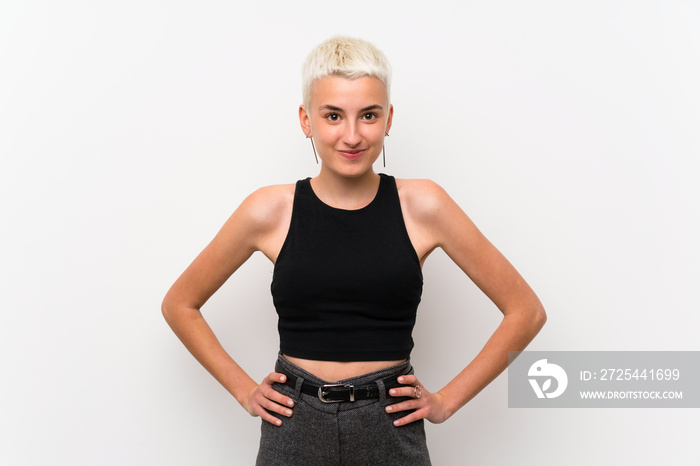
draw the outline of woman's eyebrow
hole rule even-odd
[[[375,110],[383,110],[383,106],[375,104],[364,108],[360,111],[363,112],[365,112]]]
[[[323,105],[319,107],[319,111],[326,110],[334,111],[337,112],[341,112],[343,111],[341,108],[330,105]]]
[[[321,105],[323,106],[319,107],[319,111],[328,110],[338,112],[344,112],[344,110],[338,107],[331,105]],[[383,106],[375,104],[364,108],[360,110],[360,113],[369,111],[374,110],[383,110]]]

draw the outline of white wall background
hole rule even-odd
[[[119,2],[7,0],[0,4],[0,267],[3,308],[0,344],[0,463],[10,465],[249,465],[255,460],[259,425],[188,354],[161,318],[159,306],[167,289],[247,194],[262,185],[291,182],[316,173],[312,152],[297,124],[301,60],[314,45],[337,32],[367,38],[384,50],[394,65],[394,126],[387,144],[387,172],[402,178],[428,177],[443,185],[539,293],[550,318],[530,350],[697,350],[700,213],[700,140],[700,8],[695,1],[447,1],[259,2],[144,0]],[[435,465],[698,464],[699,413],[694,409],[523,410],[507,408],[507,375],[503,375],[447,423],[427,428]],[[499,313],[441,252],[425,264],[425,291],[415,338],[414,364],[427,387],[438,390],[473,357],[499,322]],[[272,369],[278,343],[269,288],[272,265],[256,254],[203,309],[227,349],[258,380]]]

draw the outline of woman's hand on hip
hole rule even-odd
[[[294,406],[294,402],[291,398],[280,393],[273,389],[273,383],[284,383],[286,380],[286,376],[282,374],[273,372],[266,377],[261,384],[252,389],[244,406],[247,411],[253,416],[259,416],[265,421],[277,426],[281,426],[282,420],[270,413],[276,413],[287,417],[291,417],[293,413],[291,408]]]
[[[415,375],[407,375],[398,377],[398,382],[406,386],[389,389],[389,394],[393,397],[408,397],[412,399],[403,401],[390,405],[385,408],[388,413],[392,413],[413,410],[410,414],[394,421],[395,426],[402,426],[421,419],[426,419],[433,423],[443,423],[449,416],[445,404],[444,396],[440,393],[431,393],[422,386]]]

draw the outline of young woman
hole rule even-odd
[[[430,465],[422,422],[443,423],[507,367],[509,351],[523,350],[547,319],[541,303],[524,280],[441,187],[428,180],[400,180],[372,171],[392,126],[393,107],[390,102],[390,72],[387,60],[372,44],[357,39],[333,38],[314,48],[304,66],[304,98],[299,110],[301,128],[321,163],[318,175],[293,184],[261,188],[249,196],[167,293],[162,308],[166,320],[187,348],[251,415],[263,418],[258,465],[399,465]],[[422,266],[428,255],[439,246],[503,312],[503,320],[481,351],[448,385],[434,392],[423,386],[410,366],[411,334],[422,289]],[[280,352],[275,370],[258,384],[225,352],[199,310],[210,297],[255,251],[261,251],[275,264],[272,285],[273,300],[279,316]]]

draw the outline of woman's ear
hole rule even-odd
[[[392,125],[393,117],[393,112],[394,110],[393,105],[390,105],[389,108],[388,116],[386,126],[386,133],[389,133]]]
[[[313,137],[310,122],[310,118],[304,106],[305,105],[299,105],[299,119],[301,127],[306,137]]]

